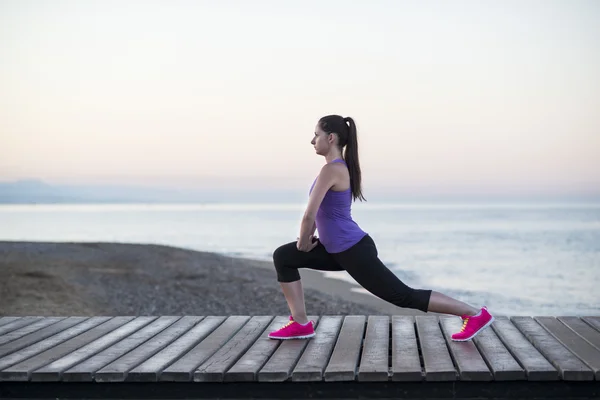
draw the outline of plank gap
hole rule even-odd
[[[425,372],[424,363],[423,351],[422,353],[421,342],[418,330],[417,328],[416,319],[414,319],[413,326],[414,332],[415,330],[415,335],[417,342],[417,346],[419,357],[421,367],[421,371],[424,376]]]

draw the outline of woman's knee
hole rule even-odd
[[[296,250],[296,246],[295,241],[278,247],[273,253],[273,260],[277,275],[278,282],[293,282],[300,279],[299,273],[297,269],[292,267],[293,263],[293,250]]]
[[[427,313],[429,303],[429,299],[431,295],[431,290],[414,289],[409,287],[407,287],[399,292],[395,293],[392,303],[400,307],[420,310]]]
[[[281,266],[285,264],[290,261],[290,256],[292,255],[290,251],[291,247],[294,243],[289,243],[279,246],[273,253],[273,260],[276,267]],[[294,250],[296,249],[294,244]]]

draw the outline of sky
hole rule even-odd
[[[359,131],[359,151],[365,189],[399,190],[407,193],[600,194],[600,1],[478,1],[302,1],[87,1],[0,1],[0,181],[38,179],[57,184],[117,184],[195,188],[213,185],[230,185],[255,189],[279,187],[308,188],[323,163],[310,144],[317,120],[325,114],[339,114],[355,118]]]

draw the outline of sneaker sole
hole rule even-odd
[[[461,342],[468,341],[472,339],[476,336],[487,327],[491,325],[494,321],[495,319],[492,315],[492,318],[483,326],[471,336],[467,338],[463,339],[455,339],[451,338],[452,341]]]
[[[315,333],[312,334],[300,336],[285,337],[281,337],[269,336],[270,339],[282,340],[301,339],[306,339],[311,338],[315,336]]]

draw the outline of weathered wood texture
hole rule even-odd
[[[271,340],[267,334],[287,322],[286,316],[178,316],[26,317],[0,317],[0,383],[20,381],[37,382],[118,382],[159,383],[163,381],[182,382],[239,382],[356,382],[370,385],[388,381],[419,382],[479,382],[597,381],[600,377],[600,317],[500,317],[472,341],[454,343],[450,336],[462,327],[459,317],[415,316],[310,316],[315,324],[316,337],[306,340]]]

